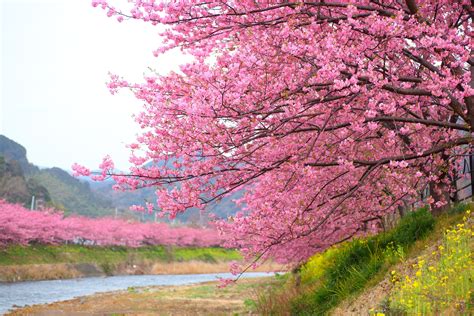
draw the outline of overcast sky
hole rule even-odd
[[[1,82],[0,133],[27,147],[29,161],[43,167],[57,166],[68,170],[74,161],[95,169],[104,155],[109,154],[114,158],[118,167],[124,169],[128,164],[128,152],[124,145],[131,142],[139,130],[131,116],[140,110],[141,102],[125,91],[112,97],[105,85],[109,71],[123,76],[132,81],[140,81],[148,65],[164,74],[185,61],[182,55],[175,52],[156,59],[151,52],[160,45],[156,27],[135,21],[126,21],[119,23],[113,18],[108,18],[103,10],[92,7],[89,0],[0,0],[1,14]]]

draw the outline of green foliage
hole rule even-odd
[[[448,210],[448,213],[449,215],[460,214],[464,213],[473,207],[469,204],[463,203],[458,203]]]
[[[383,255],[390,264],[394,264],[405,259],[406,255],[404,248],[400,245],[396,245],[395,246],[393,242],[390,242],[383,251]]]
[[[138,293],[137,289],[135,288],[137,287],[128,287],[127,289],[128,293]]]
[[[341,247],[346,246],[344,245],[328,248],[323,254],[316,255],[310,258],[306,264],[301,267],[301,280],[303,284],[311,284],[318,280],[323,276],[324,272],[328,269],[332,262],[334,262],[334,258],[339,251],[341,251]]]
[[[26,207],[30,206],[32,196],[36,196],[37,206],[51,206],[66,211],[66,213],[75,213],[91,217],[95,217],[109,215],[113,214],[113,210],[112,203],[106,199],[92,192],[88,183],[83,183],[65,171],[59,168],[40,169],[27,161],[26,148],[0,134],[0,198],[4,199],[12,203],[20,203]]]
[[[44,186],[49,192],[54,203],[62,209],[66,209],[66,213],[73,213],[90,217],[98,217],[113,214],[113,208],[111,202],[93,193],[90,188],[88,183],[83,183],[73,177],[66,172],[58,168],[50,168],[48,169],[42,169],[30,175],[30,179]]]
[[[252,311],[256,309],[257,305],[255,301],[256,300],[249,299],[245,299],[244,302],[245,307],[249,310]]]
[[[21,246],[15,245],[4,249],[0,249],[0,265],[13,265],[47,263],[93,263],[114,265],[131,259],[139,260],[174,261],[172,260],[187,261],[192,260],[210,262],[238,260],[242,258],[236,250],[220,248],[166,248],[162,246],[150,246],[137,248],[117,247],[92,247],[77,245],[41,245]],[[107,267],[101,266],[106,273],[107,268],[112,268],[112,266]]]
[[[378,241],[382,247],[386,247],[390,243],[394,243],[406,247],[413,244],[416,241],[423,238],[433,230],[435,224],[435,220],[427,207],[423,207],[413,212],[409,213],[401,219],[396,228],[388,232],[389,233],[379,235],[372,239]]]
[[[228,249],[215,247],[207,248],[177,248],[173,249],[173,256],[176,261],[191,261],[193,260],[209,262],[240,260],[242,259],[240,255],[237,251]]]
[[[114,275],[113,274],[114,269],[115,271],[115,265],[114,265],[109,262],[102,262],[100,265],[100,267],[104,273],[108,276]]]
[[[30,179],[26,179],[20,165],[15,161],[7,161],[1,156],[0,165],[0,198],[8,201],[12,203],[18,203],[24,205],[25,207],[29,207],[31,202],[31,197],[35,196],[37,201],[44,203],[50,202],[51,200],[48,190],[36,181]]]

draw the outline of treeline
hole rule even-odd
[[[210,229],[183,227],[172,227],[162,223],[142,223],[110,218],[102,218],[94,219],[78,216],[64,217],[63,213],[52,209],[45,209],[41,211],[31,211],[18,204],[12,204],[0,199],[0,246],[6,246],[14,244],[26,245],[31,244],[64,244],[71,243],[98,246],[121,246],[138,247],[148,245],[165,245],[206,247],[222,245],[223,240],[215,229]]]

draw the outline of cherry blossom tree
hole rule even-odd
[[[193,228],[187,227],[172,227],[163,223],[147,223],[131,222],[120,219],[106,218],[95,219],[77,216],[64,217],[62,213],[52,209],[46,209],[39,211],[31,211],[17,204],[12,204],[0,199],[0,247],[15,244],[27,245],[32,244],[54,244],[75,243],[99,246],[123,246],[136,247],[148,245],[190,246],[203,247],[220,246],[223,242],[223,238],[219,236],[216,229]]]
[[[207,204],[242,189],[246,192],[240,202],[244,211],[218,225],[232,237],[227,245],[240,247],[248,259],[272,257],[284,262],[300,262],[315,252],[359,234],[376,231],[382,215],[395,211],[403,202],[416,200],[421,189],[430,184],[432,209],[440,209],[448,200],[458,157],[469,153],[474,125],[472,34],[473,2],[464,0],[254,1],[205,1],[193,0],[175,1],[129,0],[131,7],[115,7],[112,1],[94,0],[92,4],[107,11],[107,15],[124,22],[139,20],[159,26],[162,44],[153,54],[157,56],[174,48],[194,57],[192,62],[182,65],[179,72],[163,76],[149,72],[142,83],[131,83],[115,74],[108,85],[112,93],[128,87],[143,104],[143,110],[136,119],[144,131],[130,147],[133,166],[127,174],[115,173],[111,158],[104,159],[98,179],[111,175],[121,190],[155,186],[160,207],[172,217],[190,207],[205,208]],[[90,174],[86,168],[75,165],[78,174]]]

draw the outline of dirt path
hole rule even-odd
[[[6,315],[236,315],[254,315],[252,308],[256,293],[270,286],[276,280],[272,277],[265,278],[243,279],[236,284],[223,289],[216,288],[217,282],[208,282],[199,284],[180,286],[167,286],[136,288],[130,288],[126,291],[111,292],[82,297],[66,301],[28,307],[15,310]]]

